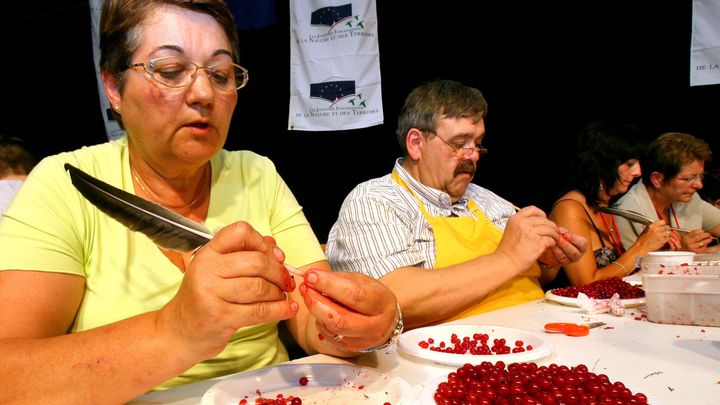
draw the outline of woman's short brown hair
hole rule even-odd
[[[708,144],[703,140],[686,133],[674,132],[669,132],[661,135],[653,141],[649,145],[645,155],[641,160],[643,180],[646,185],[651,187],[652,183],[649,178],[653,172],[657,172],[663,175],[665,184],[679,173],[683,166],[698,160],[705,162],[712,160],[712,152]]]
[[[209,15],[215,19],[222,28],[231,44],[233,61],[239,64],[239,40],[232,12],[223,0],[105,0],[102,6],[99,31],[100,69],[109,73],[117,81],[119,90],[124,89],[125,75],[133,54],[140,45],[137,27],[158,7],[168,5],[175,6]],[[121,117],[113,110],[114,115],[122,127]]]

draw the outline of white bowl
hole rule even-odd
[[[696,253],[688,251],[657,251],[655,252],[649,252],[648,255],[643,257],[640,262],[640,274],[657,274],[667,267],[672,267],[692,264]]]

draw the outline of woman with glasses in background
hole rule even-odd
[[[588,239],[590,247],[579,261],[563,266],[563,273],[545,289],[571,284],[580,285],[613,277],[624,277],[632,272],[637,257],[659,249],[668,242],[670,236],[663,221],[659,220],[649,226],[634,243],[624,248],[613,216],[600,211],[599,207],[606,207],[628,190],[634,180],[641,175],[640,157],[645,145],[641,131],[636,127],[622,123],[603,121],[597,121],[586,126],[579,137],[573,154],[569,182],[569,191],[560,197],[553,206],[550,217],[557,224]]]
[[[703,186],[705,163],[713,158],[711,150],[706,142],[689,134],[673,132],[663,134],[651,142],[641,162],[643,169],[642,181],[633,186],[615,205],[617,208],[638,212],[652,219],[662,219],[668,225],[679,229],[671,229],[673,248],[701,253],[717,252],[718,248],[712,244],[720,234],[720,210],[702,199],[697,193]],[[646,226],[631,222],[623,218],[615,217],[624,247],[632,245]]]
[[[333,273],[297,201],[268,159],[247,151],[223,150],[238,93],[248,81],[248,72],[238,64],[239,46],[232,15],[224,1],[110,0],[103,3],[100,32],[102,78],[113,112],[128,134],[126,138],[46,158],[34,169],[0,224],[0,286],[0,382],[0,403],[123,403],[154,388],[159,389],[287,361],[288,353],[279,339],[277,324],[284,321],[303,350],[347,357],[384,346],[397,336],[402,323],[394,295],[378,281],[355,273]],[[93,206],[73,186],[63,166],[68,163],[107,183],[155,203],[216,231],[213,240],[192,253],[162,250],[141,233],[132,232]],[[293,279],[283,263],[306,270],[302,278]]]

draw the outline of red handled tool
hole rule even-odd
[[[598,322],[581,324],[569,323],[558,323],[549,323],[544,325],[545,331],[552,333],[564,333],[565,335],[578,337],[582,336],[586,336],[589,334],[589,330],[596,327],[605,325],[605,322]]]

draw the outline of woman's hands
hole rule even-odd
[[[716,238],[711,234],[701,229],[693,230],[682,235],[676,230],[668,227],[663,220],[658,220],[647,226],[639,236],[635,244],[643,247],[644,252],[657,251],[667,246],[671,250],[678,250],[691,251],[697,253],[714,253],[717,249],[707,246]]]
[[[397,302],[394,294],[381,282],[359,273],[349,272],[330,272],[311,268],[304,275],[304,282],[299,286],[299,291],[314,320],[318,335],[309,339],[316,347],[317,351],[327,351],[322,348],[329,343],[349,354],[362,350],[374,348],[388,342],[398,321],[396,308]]]
[[[272,241],[264,237],[245,222],[239,222],[221,229],[208,244],[199,249],[192,257],[188,255],[185,276],[176,296],[160,310],[158,326],[174,335],[181,344],[177,348],[191,348],[188,355],[197,357],[196,362],[217,354],[224,349],[230,337],[241,327],[269,322],[275,322],[293,317],[299,311],[299,303],[286,299],[286,293],[295,289],[295,282],[283,265],[284,254]]]
[[[679,244],[676,233],[667,226],[664,220],[658,220],[646,226],[646,227],[638,237],[635,243],[641,250],[640,254],[643,255],[649,252],[661,250],[667,244],[669,244],[670,250],[678,250]]]
[[[296,282],[283,265],[284,255],[271,238],[262,236],[247,223],[239,222],[221,229],[212,240],[193,255],[187,254],[186,273],[178,293],[159,313],[158,326],[178,340],[178,355],[191,356],[193,361],[201,361],[215,355],[224,349],[229,339],[239,328],[261,323],[276,322],[293,318],[300,312],[304,314],[301,333],[308,333],[308,323],[313,323],[312,333],[316,335],[306,340],[316,351],[331,352],[340,351],[349,355],[360,350],[377,347],[389,339],[397,323],[396,298],[388,288],[378,281],[358,273],[335,273],[313,268],[306,272],[299,290],[307,310],[298,302],[287,298],[296,288]]]
[[[717,248],[712,247],[708,249],[708,245],[716,238],[708,232],[701,229],[697,229],[685,234],[681,237],[677,235],[679,249],[690,251],[697,253],[713,253],[717,251]]]

